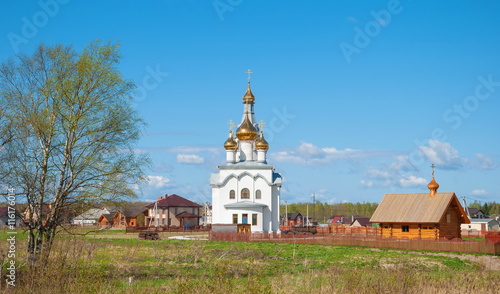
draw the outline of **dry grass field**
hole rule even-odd
[[[7,288],[5,282],[0,286],[4,293],[211,293],[434,293],[497,293],[500,288],[500,266],[497,256],[488,256],[430,252],[416,252],[344,246],[230,242],[198,240],[173,240],[167,238],[180,233],[162,233],[160,241],[138,240],[137,234],[126,234],[122,231],[97,231],[80,237],[62,233],[56,242],[52,256],[47,264],[28,267],[25,261],[25,234],[18,232],[16,248],[16,286]],[[3,258],[2,281],[5,281],[8,244],[0,241],[0,254]],[[0,240],[7,240],[7,235],[0,232]]]

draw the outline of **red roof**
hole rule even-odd
[[[170,207],[202,207],[202,206],[175,194],[173,194],[169,196],[165,195],[165,198],[161,198],[163,199],[157,201],[158,203],[158,207],[165,207],[163,208]],[[145,207],[150,208],[154,207],[155,203],[154,202],[150,204]]]

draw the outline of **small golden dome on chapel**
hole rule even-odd
[[[259,137],[255,142],[257,151],[258,150],[267,150],[269,149],[269,145],[267,141],[265,139],[262,130]]]
[[[237,142],[234,139],[232,131],[230,131],[228,138],[225,142],[224,144],[224,148],[227,150],[237,150],[238,146]]]

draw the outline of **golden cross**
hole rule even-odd
[[[265,126],[265,123],[262,119],[259,124],[259,126],[261,130],[262,131],[263,131]]]
[[[231,132],[234,127],[234,123],[231,119],[228,124],[229,124],[229,125],[230,130]]]
[[[431,166],[432,170],[432,177],[434,177],[434,169],[435,167],[434,162]]]
[[[250,71],[252,70],[248,69],[246,72],[248,75],[248,80],[249,82],[251,78],[250,74],[254,73]]]

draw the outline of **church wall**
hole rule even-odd
[[[272,169],[267,168],[261,169],[253,169],[247,170],[233,169],[222,169],[218,181],[226,184],[220,187],[212,187],[213,224],[231,224],[233,220],[233,214],[238,214],[238,222],[241,223],[241,215],[245,213],[249,216],[248,223],[251,223],[251,214],[258,212],[258,226],[252,226],[252,231],[279,231],[279,208],[270,210],[270,207],[279,207],[279,192],[276,186],[268,184],[272,181]],[[267,208],[255,207],[257,208],[232,208],[226,209],[223,205],[236,203],[238,202],[252,202],[267,205]],[[250,199],[242,199],[242,188],[248,188],[250,192]],[[235,199],[230,199],[229,195],[231,190],[235,190]],[[261,190],[261,199],[256,199],[256,191]]]

